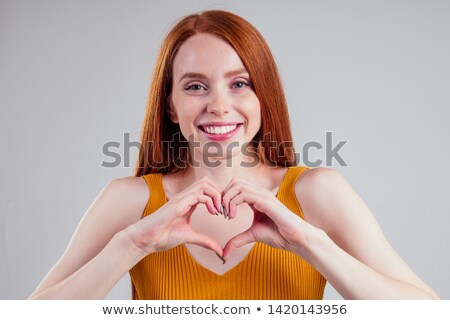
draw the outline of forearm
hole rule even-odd
[[[304,248],[295,252],[306,260],[324,276],[331,285],[346,299],[432,299],[436,297],[424,290],[413,285],[382,275],[344,251],[329,238],[326,233],[320,230],[313,233]]]
[[[103,299],[114,286],[122,277],[128,271],[145,256],[145,253],[134,245],[127,233],[123,232],[119,232],[105,247],[101,252],[85,265],[76,272],[58,284],[43,291],[33,294],[29,299]]]

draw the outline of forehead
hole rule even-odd
[[[214,35],[203,33],[199,33],[189,38],[186,42],[181,45],[176,56],[175,56],[173,68],[174,78],[180,77],[187,72],[195,72],[202,73],[206,75],[223,74],[229,71],[245,68],[239,56],[232,46],[225,41]]]

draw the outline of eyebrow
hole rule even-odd
[[[192,72],[188,72],[188,73],[183,74],[179,81],[180,83],[183,79],[188,78],[193,78],[206,79],[207,77],[206,75],[199,73]],[[245,73],[248,74],[248,72],[245,68],[241,68],[241,69],[229,71],[223,75],[226,77],[231,77],[236,75]]]

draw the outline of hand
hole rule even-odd
[[[221,202],[221,190],[208,178],[206,177],[197,181],[183,191],[177,194],[159,209],[150,215],[133,225],[134,243],[148,254],[154,252],[167,250],[184,243],[195,244],[211,250],[215,252],[221,257],[223,253],[221,245],[211,237],[197,233],[191,229],[190,218],[199,203],[205,204],[209,212],[215,215],[222,211]]]
[[[311,230],[310,225],[288,209],[269,191],[263,188],[255,186],[239,178],[233,178],[227,187],[223,192],[223,201],[226,211],[231,219],[235,217],[237,213],[237,206],[243,203],[248,203],[254,214],[254,221],[250,228],[234,237],[228,241],[223,250],[223,260],[227,260],[233,250],[253,242],[262,242],[276,248],[279,248],[298,253],[304,245],[306,236]]]

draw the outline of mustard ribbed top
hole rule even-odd
[[[132,281],[133,299],[164,300],[178,300],[202,299],[211,300],[234,299],[243,300],[264,299],[277,300],[322,299],[326,281],[324,277],[310,265],[300,257],[288,251],[274,248],[262,243],[255,243],[247,256],[235,267],[222,275],[218,275],[200,265],[192,258],[184,245],[180,245],[167,251],[152,253],[144,258],[129,271]],[[304,219],[303,213],[295,195],[294,186],[297,179],[308,167],[289,167],[277,192],[277,198],[290,210]],[[145,217],[158,209],[167,201],[162,182],[162,175],[160,173],[141,176],[146,180],[150,190],[150,198],[142,216]]]

